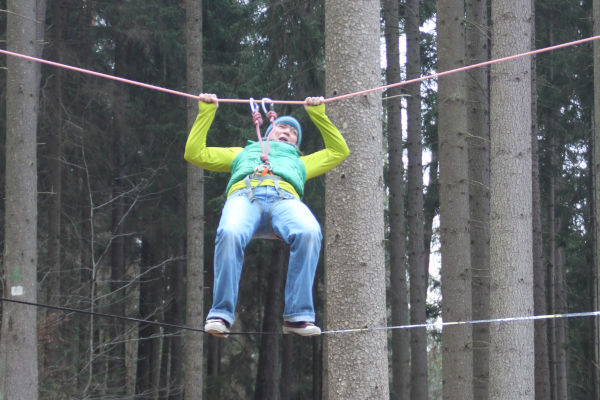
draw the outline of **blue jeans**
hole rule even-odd
[[[235,317],[234,313],[238,296],[239,283],[243,265],[244,251],[253,236],[263,236],[270,233],[270,229],[290,246],[290,254],[285,291],[285,305],[283,317],[285,321],[296,322],[302,321],[315,322],[315,316],[312,293],[312,288],[320,252],[322,235],[319,223],[308,207],[296,197],[289,193],[271,186],[259,186],[254,191],[255,200],[251,201],[248,195],[250,189],[241,189],[230,195],[224,206],[219,224],[215,243],[214,270],[213,305],[206,318],[221,318],[233,325]]]

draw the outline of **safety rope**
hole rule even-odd
[[[411,84],[448,75],[494,64],[508,61],[523,57],[556,50],[589,42],[600,39],[600,35],[598,35],[534,50],[505,57],[490,60],[417,78],[359,91],[353,92],[346,94],[327,98],[323,101],[327,103],[377,91],[382,91],[387,89]],[[191,94],[144,83],[111,75],[85,69],[22,54],[15,52],[0,49],[0,54],[3,54],[66,69],[112,80],[141,87],[198,100],[199,94]],[[272,104],[303,105],[307,104],[304,100],[300,101],[296,100],[272,100]],[[218,102],[225,103],[249,103],[250,99],[236,99],[220,98]]]
[[[262,153],[260,157],[263,162],[268,163],[268,149],[266,152],[263,145],[262,134],[261,136],[260,126],[262,126],[263,122],[261,114],[253,98],[250,98],[250,106],[252,118],[254,124],[256,128],[257,139],[260,144]]]
[[[257,138],[261,148],[261,154],[260,158],[263,164],[255,168],[255,173],[259,175],[264,176],[271,173],[271,167],[268,156],[269,152],[269,146],[270,138],[268,134],[265,140],[266,145],[263,145],[263,140],[260,128],[262,126],[263,122],[259,107],[256,105],[256,101],[250,97],[249,102],[253,122],[256,128]],[[273,124],[277,117],[277,113],[274,111],[273,102],[271,99],[265,97],[261,101],[262,108],[266,116],[269,118],[272,128],[274,128]],[[264,102],[268,102],[271,104],[268,112]]]

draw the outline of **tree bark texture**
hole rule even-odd
[[[434,145],[431,149],[431,160],[428,169],[428,176],[429,180],[428,189],[424,196],[424,242],[425,256],[424,265],[428,272],[429,269],[431,247],[433,232],[433,223],[439,209],[439,187],[439,177],[438,173],[439,159],[438,147]]]
[[[262,327],[262,332],[276,332],[280,330],[279,320],[283,312],[283,288],[282,284],[284,277],[285,267],[287,259],[286,254],[289,254],[289,248],[282,242],[278,241],[273,244],[270,266],[268,273],[268,280]],[[261,335],[260,340],[259,355],[254,396],[255,400],[276,400],[279,398],[280,362],[279,354],[281,338],[277,335]]]
[[[142,238],[141,253],[141,270],[139,308],[140,318],[147,320],[161,321],[163,314],[164,289],[162,283],[163,279],[161,269],[156,268],[165,259],[162,245],[161,247],[163,231],[158,225],[151,225]],[[160,328],[154,325],[146,324],[139,324],[139,337],[136,384],[136,391],[138,395],[149,393],[153,395],[158,394],[161,364],[161,341]]]
[[[47,106],[51,111],[51,124],[48,134],[48,152],[47,159],[49,172],[48,223],[47,265],[48,271],[46,302],[50,304],[60,304],[61,297],[61,266],[62,246],[61,237],[62,189],[62,135],[64,114],[63,113],[63,70],[56,70],[50,84],[50,91],[54,99],[48,102]],[[46,320],[47,328],[47,338],[43,339],[45,344],[44,355],[44,361],[46,373],[56,379],[60,378],[59,370],[64,366],[59,344],[62,339],[61,323],[62,317],[61,313],[57,311],[48,311]],[[66,10],[64,1],[53,1],[52,6],[52,25],[49,32],[51,46],[47,49],[50,54],[47,58],[61,62],[62,55],[61,51],[65,26],[65,16]]]
[[[531,60],[523,59],[514,62],[494,64],[491,70],[490,124],[491,128],[491,244],[490,253],[491,275],[491,318],[533,315],[532,231],[531,162]],[[534,386],[533,321],[524,321],[517,323],[497,324],[490,326],[490,399],[534,399]],[[527,50],[531,44],[531,0],[492,2],[492,58],[497,58]]]
[[[566,318],[556,319],[556,339],[557,371],[556,381],[557,389],[557,399],[567,400],[569,398],[568,393],[568,373],[567,369],[568,357],[567,353],[568,339],[568,326]],[[556,308],[555,312],[559,314],[563,314],[568,312],[567,301],[567,291],[565,279],[566,271],[565,248],[561,246],[557,248],[556,263]]]
[[[556,254],[556,217],[554,212],[556,200],[555,178],[552,175],[549,179],[548,190],[548,203],[546,211],[547,215],[547,237],[548,235],[546,254],[548,278],[547,282],[548,292],[548,308],[550,314],[554,314],[556,310],[555,302],[556,298],[556,262],[555,258]],[[556,320],[549,320],[548,329],[549,360],[550,368],[550,383],[551,398],[556,400],[557,392],[557,371]],[[554,154],[554,146],[550,138],[550,151]]]
[[[40,72],[39,64],[7,56],[6,128],[5,213],[3,267],[4,297],[36,303],[37,296],[37,130]],[[3,306],[0,342],[0,399],[29,399],[34,400],[38,398],[38,368],[36,307],[4,302]],[[38,7],[45,9],[45,1],[23,0],[7,0],[7,50],[33,56],[40,56],[38,30]]]
[[[440,223],[442,266],[442,311],[444,321],[459,321],[471,319],[471,277],[468,170],[466,100],[465,74],[460,73],[441,78],[438,82],[438,124],[440,175]],[[471,326],[452,326],[444,329],[442,335],[443,357],[443,399],[458,399],[473,399],[472,330]],[[460,0],[438,2],[438,71],[445,71],[465,64],[465,53],[464,2]]]
[[[203,288],[204,280],[204,174],[201,169],[189,164],[187,168],[187,250],[186,289],[186,324],[190,326],[203,326],[204,316]],[[186,17],[187,82],[189,92],[200,93],[202,89],[203,69],[202,42],[202,1],[185,0]],[[184,395],[186,400],[197,399],[202,399],[203,393],[203,336],[187,331],[184,335]],[[190,130],[197,114],[198,106],[196,101],[187,100],[187,119],[188,131]]]
[[[594,199],[593,203],[594,211],[594,238],[595,286],[594,305],[598,311],[600,305],[600,198],[600,42],[594,41],[593,45],[594,85],[594,121],[593,125],[594,129],[593,133],[594,153],[593,167],[594,185]],[[596,399],[600,394],[600,318],[595,318],[595,332],[594,336],[595,362],[595,369],[594,374]],[[593,0],[593,29],[594,35],[600,35],[600,0]]]
[[[292,400],[292,391],[293,377],[295,372],[294,367],[293,342],[293,336],[289,335],[284,335],[282,339],[281,364],[280,391],[280,400]]]
[[[407,212],[409,243],[408,259],[410,282],[410,324],[424,324],[426,320],[426,303],[428,283],[428,266],[425,262],[423,176],[422,149],[421,85],[418,83],[407,86],[407,117],[408,183]],[[410,330],[410,357],[411,361],[410,386],[410,399],[415,400],[428,400],[427,332],[424,327]],[[420,39],[420,0],[407,0],[405,6],[406,56],[406,80],[418,78],[421,74]]]
[[[327,106],[327,113],[347,140],[351,153],[346,161],[326,175],[325,269],[326,295],[326,329],[331,330],[361,327],[386,326],[383,194],[383,165],[381,125],[381,98],[379,93],[371,93],[332,103]],[[380,1],[370,0],[355,1],[325,0],[326,68],[326,96],[330,97],[363,89],[378,86],[380,81],[379,50]],[[324,398],[328,400],[355,398],[366,399],[389,399],[386,332],[373,331],[366,333],[330,335],[325,336],[325,367]]]
[[[173,335],[170,339],[170,377],[169,400],[179,400],[183,399],[183,378],[184,374],[183,363],[184,359],[183,348],[183,332],[174,328],[166,330]],[[185,261],[176,261],[171,268],[170,279],[172,290],[172,301],[165,319],[169,323],[176,325],[181,325],[185,323]],[[186,249],[182,241],[178,245],[177,254],[184,254]]]
[[[111,214],[112,236],[110,247],[110,254],[111,292],[115,294],[111,297],[110,310],[113,315],[125,315],[125,303],[124,292],[120,290],[123,285],[126,265],[125,254],[125,200],[122,194],[126,190],[123,186],[125,157],[124,150],[124,143],[131,134],[126,115],[127,88],[120,84],[112,84],[112,94],[113,118],[111,164],[111,185],[112,195]],[[124,387],[125,369],[125,348],[123,337],[125,327],[122,321],[114,321],[110,326],[110,336],[113,341],[109,363],[111,371],[116,372],[114,378],[109,384],[111,388],[118,390]],[[127,44],[121,34],[116,42],[115,71],[118,76],[128,76]]]
[[[469,189],[470,207],[472,283],[472,307],[473,319],[477,320],[489,318],[489,279],[490,275],[489,260],[489,234],[490,203],[489,194],[490,181],[489,126],[489,68],[477,68],[467,73],[468,122]],[[467,64],[479,63],[489,59],[488,0],[467,0],[466,5],[466,40]],[[489,364],[489,324],[478,324],[473,326],[473,387],[475,399],[488,399]]]
[[[547,292],[546,287],[547,281],[546,266],[544,261],[542,227],[542,207],[540,181],[540,169],[537,115],[537,77],[536,58],[534,55],[531,59],[531,91],[532,127],[531,131],[532,159],[532,234],[533,244],[532,249],[534,285],[534,315],[544,315],[548,313],[547,302]],[[534,321],[535,371],[535,400],[545,400],[550,399],[550,370],[548,348],[548,321],[544,320]],[[535,48],[535,23],[532,23],[531,47]],[[535,21],[535,0],[531,0],[532,4],[532,21]]]
[[[403,154],[401,88],[391,88],[386,92],[388,155],[389,221],[390,293],[391,321],[394,326],[408,324],[408,306],[406,256],[406,229],[404,195],[404,177]],[[411,333],[407,330],[393,330],[392,335],[392,376],[391,399],[408,399],[410,388],[410,358],[409,339]],[[388,84],[401,81],[399,45],[399,5],[397,0],[385,0],[384,5],[385,35],[387,60],[386,79]]]

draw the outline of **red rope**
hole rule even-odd
[[[402,86],[448,75],[455,73],[516,59],[522,57],[538,54],[589,42],[600,39],[600,35],[590,37],[543,48],[509,56],[470,65],[433,74],[418,78],[360,91],[350,93],[325,99],[325,103],[331,102],[377,91],[382,91],[390,88]],[[0,54],[3,54],[62,68],[95,76],[142,87],[167,93],[181,96],[198,100],[199,96],[144,83],[115,76],[72,66],[1,49]],[[306,101],[288,100],[272,100],[272,104],[305,105]],[[249,99],[230,99],[222,98],[218,102],[227,103],[249,103]]]

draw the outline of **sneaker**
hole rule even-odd
[[[205,332],[217,337],[223,338],[227,338],[230,331],[230,325],[224,320],[220,318],[213,318],[207,320],[204,327]]]
[[[296,334],[302,336],[319,336],[321,333],[321,329],[312,322],[297,322],[283,321],[283,334]]]

